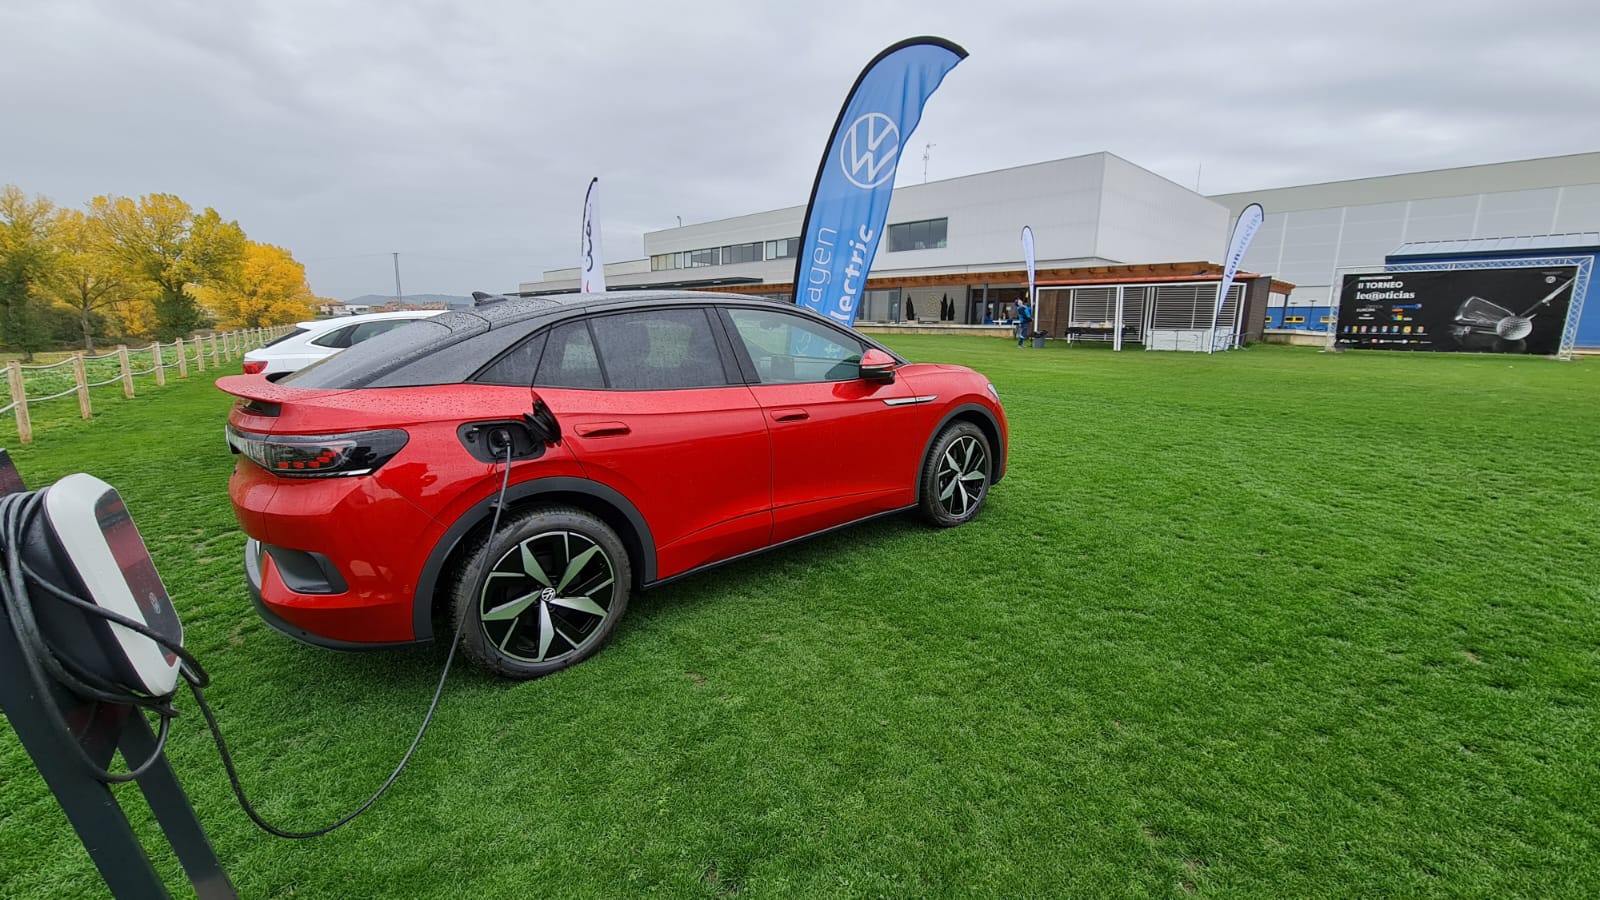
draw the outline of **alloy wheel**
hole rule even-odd
[[[564,530],[539,533],[520,542],[497,561],[486,578],[479,600],[479,619],[486,639],[507,657],[526,663],[548,663],[576,653],[603,637],[602,625],[609,616],[618,591],[615,564],[599,543],[582,533]]]
[[[941,458],[937,474],[938,500],[945,513],[953,518],[964,518],[981,501],[988,478],[988,463],[986,451],[980,442],[971,434],[964,434],[951,443]]]

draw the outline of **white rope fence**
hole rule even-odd
[[[259,347],[293,330],[290,325],[199,335],[165,344],[158,342],[136,350],[120,345],[113,351],[100,354],[76,353],[65,359],[49,364],[25,365],[13,359],[5,365],[11,402],[0,410],[0,416],[11,412],[15,417],[20,443],[31,443],[34,436],[29,407],[77,394],[82,419],[92,419],[90,389],[121,383],[125,399],[135,397],[135,377],[153,375],[157,387],[166,385],[167,371],[176,368],[179,378],[187,378],[191,366],[203,373],[208,365],[214,369],[254,348]]]

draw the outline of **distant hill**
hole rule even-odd
[[[471,297],[439,294],[409,294],[402,296],[402,303],[417,305],[442,303],[452,308],[472,307],[473,303]],[[368,294],[345,301],[346,303],[379,306],[393,302],[395,298],[391,295],[378,295]]]

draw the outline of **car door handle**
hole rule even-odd
[[[782,422],[801,421],[809,418],[809,414],[806,410],[798,408],[788,408],[784,409],[776,409],[769,411],[775,422]]]
[[[575,425],[574,430],[577,435],[585,437],[595,437],[618,436],[630,434],[632,430],[623,422],[608,421]]]

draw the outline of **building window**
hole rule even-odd
[[[889,251],[921,250],[947,247],[948,218],[942,218],[889,225]]]
[[[754,262],[766,260],[793,258],[798,254],[800,239],[796,237],[773,241],[755,242],[671,253],[651,255],[651,271],[659,271]]]
[[[800,238],[793,237],[784,239],[769,241],[765,242],[765,258],[769,260],[793,258],[799,253]]]
[[[737,245],[725,246],[721,248],[721,260],[723,265],[763,261],[763,246],[761,242],[753,242]]]

